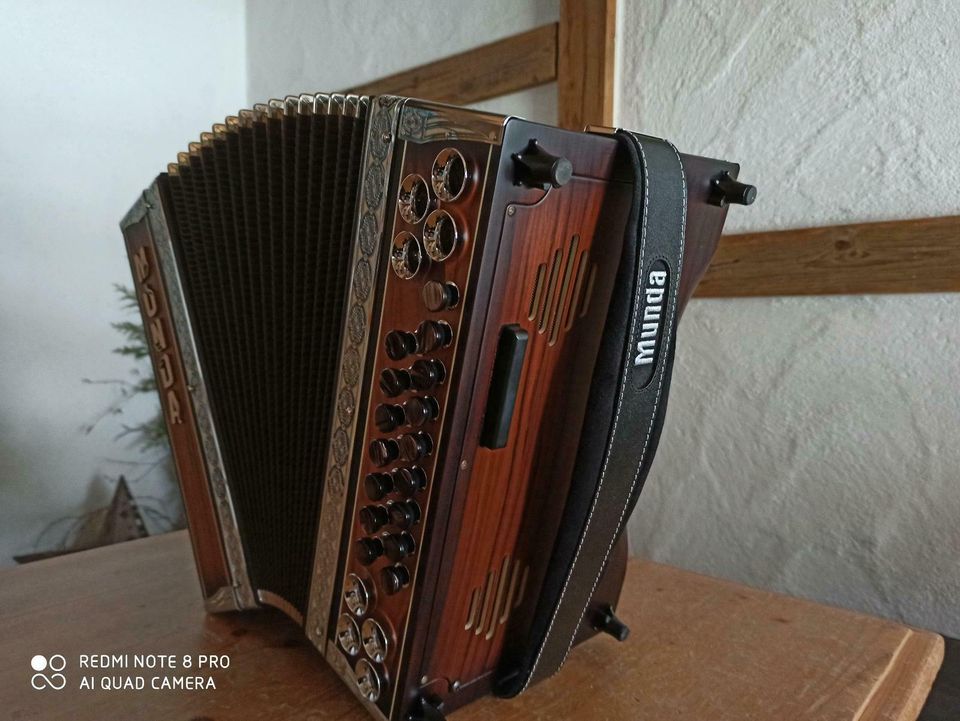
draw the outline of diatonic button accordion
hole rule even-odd
[[[680,154],[666,141],[621,131],[573,132],[500,115],[391,96],[317,95],[287,97],[240,112],[201,136],[144,192],[122,223],[206,605],[211,612],[274,607],[291,617],[376,719],[435,718],[485,693],[511,696],[559,668],[571,646],[603,629],[622,639],[627,628],[614,616],[627,556],[623,528],[649,467],[663,420],[677,320],[715,248],[730,202],[750,202],[753,189],[736,181],[737,164]]]

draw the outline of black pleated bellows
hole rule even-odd
[[[356,210],[358,180],[366,118],[366,99],[319,96],[302,96],[255,107],[204,135],[162,180],[171,209],[170,226],[221,451],[254,588],[277,594],[305,615],[332,414]]]

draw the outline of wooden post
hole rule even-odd
[[[558,123],[560,127],[581,131],[587,124],[611,126],[613,122],[616,10],[616,0],[561,0],[557,66],[558,98]]]

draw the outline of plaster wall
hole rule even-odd
[[[176,511],[176,489],[163,474],[148,473],[152,458],[117,437],[124,428],[151,417],[157,405],[153,398],[127,405],[123,413],[106,417],[89,435],[82,430],[117,398],[116,384],[84,384],[82,380],[132,379],[133,362],[110,352],[123,341],[109,323],[135,317],[122,311],[113,283],[132,283],[118,223],[140,192],[202,130],[244,104],[244,4],[239,0],[169,0],[161,4],[135,0],[126,2],[37,0],[4,4],[0,30],[0,92],[5,108],[0,117],[0,532],[0,565],[11,564],[13,554],[52,548],[70,526],[70,518],[107,502],[120,472],[131,480],[134,494],[163,511]]]
[[[960,297],[932,294],[692,301],[681,324],[667,427],[650,477],[630,526],[632,550],[658,560],[756,585],[877,613],[958,636],[960,629],[960,443],[957,436],[960,419]],[[621,2],[619,29],[618,123],[672,139],[682,150],[740,161],[742,177],[760,188],[755,206],[730,210],[727,232],[954,214],[960,212],[960,120],[955,99],[960,96],[960,13],[954,3],[901,0],[835,3],[822,0],[758,3],[672,2]]]

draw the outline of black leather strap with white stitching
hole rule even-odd
[[[682,162],[672,143],[619,130],[618,137],[636,170],[633,203],[627,227],[624,249],[591,386],[587,418],[561,525],[523,657],[504,660],[497,688],[498,695],[512,696],[558,670],[565,660],[604,569],[635,504],[655,453],[666,407],[678,314],[678,291],[683,263],[687,202],[687,189]]]

